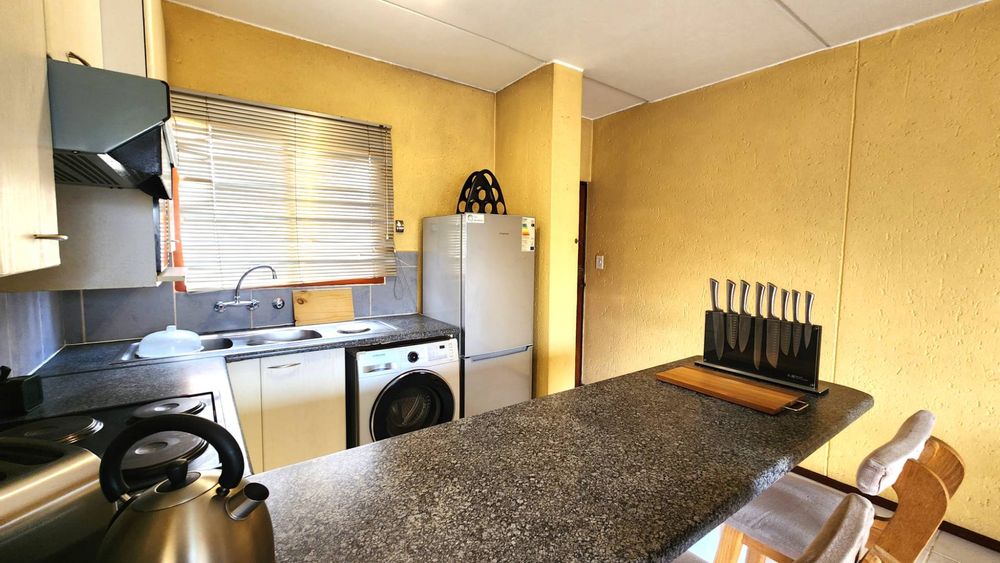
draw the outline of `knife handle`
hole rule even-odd
[[[731,280],[727,279],[727,311],[731,313],[735,313],[734,305],[735,303],[735,296],[736,284]]]
[[[718,305],[718,297],[719,281],[711,277],[709,281],[710,285],[710,293],[712,309],[714,311],[721,311]]]
[[[778,318],[774,314],[777,291],[777,287],[773,284],[769,282],[767,285],[768,293],[768,305],[767,314],[768,318],[774,319]]]
[[[747,304],[749,300],[750,284],[744,280],[740,281],[741,290],[740,313],[744,315],[749,315],[749,312],[747,310]]]
[[[764,317],[764,286],[760,282],[756,282],[756,315],[759,317]]]
[[[787,321],[787,312],[789,293],[787,289],[781,289],[781,320]]]
[[[796,290],[792,290],[792,314],[793,322],[798,323],[799,321],[798,313],[800,297],[800,292]]]
[[[814,299],[814,296],[812,292],[806,291],[805,294],[805,303],[804,318],[806,324],[811,324],[812,311]]]

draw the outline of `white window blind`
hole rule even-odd
[[[355,279],[368,279],[395,275],[391,136],[389,127],[175,91],[171,95],[178,153],[180,237],[188,291],[231,289],[244,271],[257,264],[269,264],[278,271],[277,282],[266,275],[248,277],[245,286],[304,285]]]

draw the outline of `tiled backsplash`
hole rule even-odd
[[[203,334],[217,332],[293,324],[292,289],[255,289],[248,292],[261,302],[260,308],[252,312],[243,307],[231,307],[218,314],[212,307],[218,301],[232,299],[233,290],[199,293],[174,293],[172,284],[163,284],[155,288],[113,289],[60,292],[61,318],[66,343],[77,343],[140,338],[171,324]],[[397,252],[398,276],[386,279],[384,284],[352,287],[355,314],[357,318],[412,313],[417,312],[417,252]],[[287,306],[277,311],[270,305],[275,296],[283,298]]]
[[[54,292],[21,292],[17,293],[0,293],[0,364],[10,366],[14,376],[28,374],[61,348],[63,341],[62,320],[59,295]]]

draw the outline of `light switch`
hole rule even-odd
[[[603,270],[604,268],[604,256],[602,255],[597,255],[596,258],[596,269],[599,270]]]

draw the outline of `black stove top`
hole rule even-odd
[[[217,422],[218,418],[211,393],[190,396],[167,398],[151,402],[88,411],[11,425],[0,431],[1,437],[19,437],[49,440],[84,448],[101,457],[114,438],[129,425],[139,420],[165,414],[187,413]],[[164,469],[170,462],[180,459],[188,461],[190,470],[206,470],[220,467],[220,461],[214,449],[205,440],[187,433],[167,431],[151,435],[134,444],[123,460],[122,469],[126,481],[133,490],[143,489],[165,479]]]

